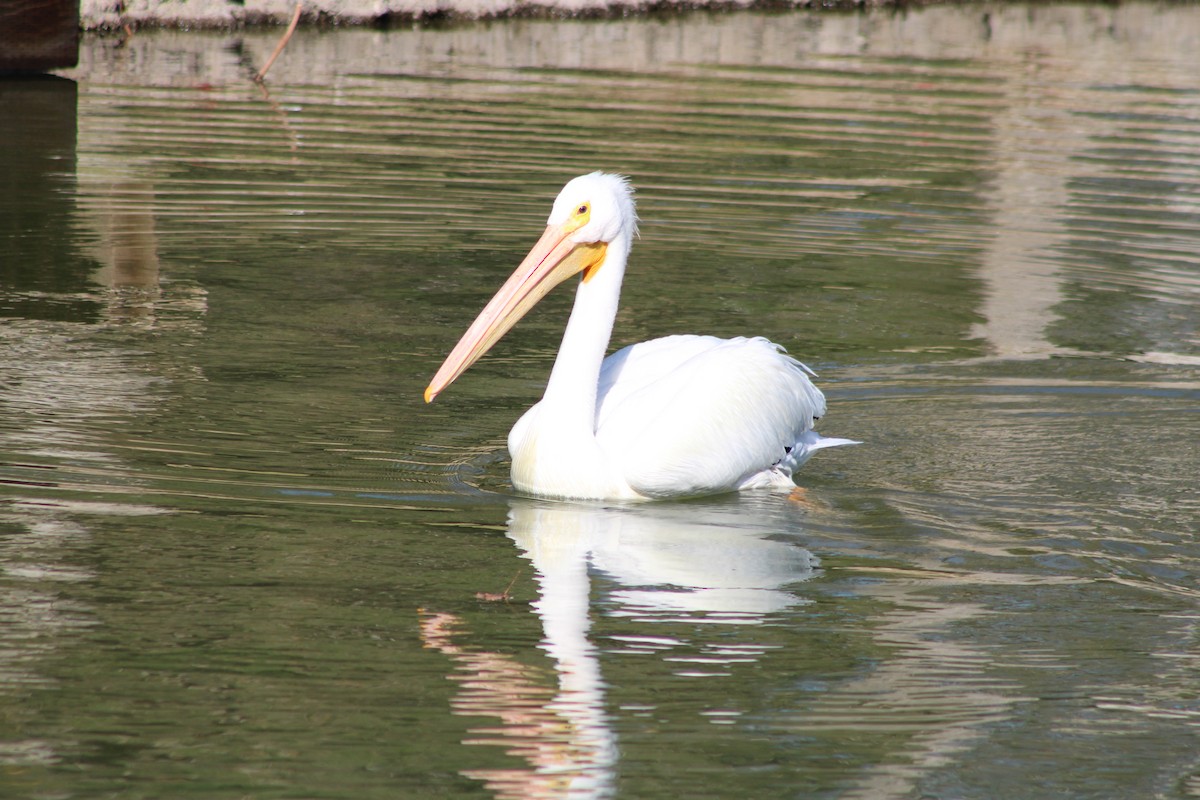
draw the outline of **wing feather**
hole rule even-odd
[[[825,396],[809,381],[810,370],[764,338],[721,339],[707,336],[674,336],[630,346],[608,357],[602,366],[597,403],[597,439],[635,490],[649,496],[712,493],[738,487],[744,480],[780,462],[813,426],[813,421],[825,413]]]

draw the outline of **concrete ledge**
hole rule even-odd
[[[514,17],[614,17],[659,11],[760,9],[857,9],[928,5],[924,0],[741,0],[303,0],[302,21],[338,25],[384,25],[426,21],[491,19]],[[85,30],[102,30],[131,26],[230,28],[260,24],[286,24],[294,12],[297,0],[247,0],[243,3],[229,0],[81,0],[81,22]]]

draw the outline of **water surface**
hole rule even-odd
[[[762,797],[879,798],[1186,797],[1199,795],[1197,638],[1200,392],[1200,8],[1139,4],[941,8],[891,15],[728,14],[587,22],[513,21],[438,31],[300,31],[260,88],[248,80],[273,48],[277,31],[86,38],[79,67],[53,80],[0,82],[0,498],[0,795],[18,797]],[[642,218],[613,345],[679,332],[769,336],[817,370],[831,403],[821,431],[866,443],[820,454],[800,474],[803,496],[754,495],[632,506],[541,502],[511,492],[503,443],[510,424],[540,395],[570,303],[561,290],[430,407],[420,393],[450,346],[540,232],[553,195],[568,177],[600,167],[633,176]]]

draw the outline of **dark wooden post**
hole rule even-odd
[[[0,0],[0,72],[42,71],[76,66],[78,59],[80,13],[78,0]]]

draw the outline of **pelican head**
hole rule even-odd
[[[549,226],[577,226],[570,235],[575,243],[610,243],[623,233],[631,237],[636,234],[637,219],[632,187],[624,176],[595,172],[571,179],[557,196],[547,222]]]
[[[620,254],[623,260],[636,233],[637,220],[632,188],[624,176],[595,172],[574,178],[565,185],[555,200],[545,231],[511,276],[481,312],[446,359],[425,391],[425,402],[430,402],[489,349],[553,288],[572,276],[582,273],[584,282],[590,281],[604,265],[609,255],[609,246],[615,242],[625,251]]]

